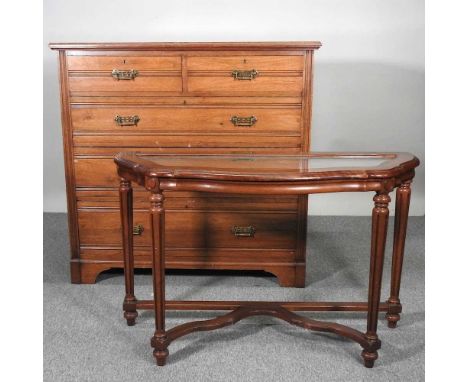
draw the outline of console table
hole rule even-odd
[[[244,318],[256,315],[269,315],[310,330],[335,333],[359,343],[363,347],[362,355],[365,367],[373,367],[381,344],[377,334],[378,311],[386,312],[389,327],[395,327],[402,309],[399,298],[400,284],[410,197],[410,185],[420,160],[408,153],[319,153],[304,155],[188,155],[120,153],[115,158],[120,178],[120,196],[126,293],[123,305],[124,315],[128,325],[134,325],[138,309],[154,309],[156,330],[151,340],[154,356],[158,365],[163,366],[168,355],[168,345],[176,339],[193,332],[212,330],[231,325]],[[372,226],[370,252],[370,266],[367,302],[277,302],[255,301],[165,301],[165,220],[164,191],[182,191],[253,195],[304,195],[318,193],[353,192],[373,192]],[[133,214],[132,182],[149,190],[150,217],[152,240],[153,300],[138,300],[134,293]],[[397,188],[390,296],[386,302],[380,302],[382,273],[389,212],[390,192]],[[341,324],[315,320],[300,316],[294,311],[367,311],[367,329],[365,333]],[[230,310],[227,314],[208,320],[190,322],[165,330],[165,309],[180,310]],[[232,232],[241,239],[263,234],[253,226],[232,226]]]

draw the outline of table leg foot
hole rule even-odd
[[[167,348],[169,344],[168,339],[166,334],[157,333],[152,337],[151,341],[151,345],[153,348],[153,355],[155,359],[158,366],[163,366],[166,364],[166,360],[169,354],[169,352]]]
[[[378,354],[377,351],[371,351],[363,350],[361,354],[362,357],[364,361],[364,366],[367,368],[372,368],[374,365],[375,360],[378,358]]]
[[[125,311],[123,315],[127,322],[127,325],[130,326],[134,326],[136,321],[136,319],[138,316],[138,312],[134,311]]]
[[[363,350],[361,354],[364,361],[364,366],[368,368],[372,368],[376,359],[378,358],[378,354],[377,350],[381,348],[381,341],[376,335],[372,335],[366,334],[367,344],[363,346]]]
[[[166,364],[166,360],[169,354],[169,352],[166,348],[166,350],[155,350],[153,351],[153,355],[155,359],[158,366],[163,366]]]
[[[397,327],[397,323],[400,319],[400,315],[398,314],[393,314],[387,313],[386,316],[387,322],[387,326],[392,329]]]
[[[137,307],[136,305],[137,301],[134,295],[130,294],[125,297],[123,304],[123,316],[126,320],[128,326],[133,326],[135,325],[135,321],[138,316]]]
[[[386,314],[387,324],[389,328],[396,328],[397,324],[397,323],[400,319],[400,314],[402,311],[402,307],[400,303],[399,299],[389,299],[388,301],[387,299],[388,306],[388,310]]]

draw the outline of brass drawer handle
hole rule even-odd
[[[233,70],[231,74],[234,79],[237,80],[253,80],[258,74],[258,72],[254,69],[246,71],[234,70]]]
[[[257,122],[257,118],[254,116],[246,117],[232,116],[230,120],[234,126],[243,126],[250,127],[252,126]]]
[[[241,227],[243,226],[234,226],[231,228],[231,232],[237,237],[253,237],[256,231],[255,227],[251,226]]]
[[[137,236],[141,236],[144,230],[144,227],[141,225],[137,225],[133,227],[133,235]]]
[[[123,70],[113,69],[111,74],[113,78],[114,78],[118,80],[133,80],[138,75],[138,71],[133,69],[131,70]]]
[[[118,115],[114,117],[114,121],[120,126],[136,126],[139,121],[140,121],[140,117],[138,115],[128,116],[122,116]]]

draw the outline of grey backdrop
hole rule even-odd
[[[312,145],[313,151],[411,151],[422,160],[413,188],[411,215],[424,215],[424,0],[338,0],[238,1],[226,0],[172,1],[84,0],[75,1],[44,0],[44,212],[65,212],[66,206],[56,51],[50,51],[47,46],[48,42],[125,41],[253,41],[286,40],[321,40],[324,46],[315,55]],[[371,206],[369,195],[358,194],[312,195],[309,213],[324,215],[369,215]]]

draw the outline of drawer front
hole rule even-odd
[[[120,178],[117,173],[117,168],[112,158],[79,158],[75,157],[74,161],[75,179],[75,183],[77,187],[119,187]]]
[[[268,213],[254,212],[192,211],[167,211],[165,224],[166,234],[166,247],[171,248],[255,248],[292,249],[296,248],[296,239],[297,217],[296,213]],[[118,209],[80,209],[78,213],[79,234],[81,246],[112,246],[121,245],[120,213]],[[139,235],[134,235],[134,246],[151,246],[151,236],[148,212],[138,209],[134,214],[134,226],[141,226],[142,230]]]
[[[268,93],[282,95],[301,96],[303,87],[303,79],[302,75],[298,76],[274,75],[265,75],[259,74],[255,79],[249,80],[235,80],[230,73],[221,74],[217,76],[209,75],[189,76],[188,81],[188,91],[195,93],[214,93],[222,95],[251,95]]]
[[[303,87],[303,75],[305,59],[304,55],[278,56],[259,55],[255,56],[247,56],[238,55],[234,56],[217,56],[187,57],[187,71],[188,75],[187,86],[189,92],[200,93],[215,93],[221,95],[251,95],[263,93],[280,95],[301,96]]]
[[[235,195],[211,193],[191,192],[165,192],[165,206],[166,210],[206,210],[229,211],[283,211],[296,212],[298,207],[298,196],[293,195],[281,196]],[[79,209],[94,208],[119,208],[119,198],[117,190],[94,190],[77,190],[77,206]],[[135,186],[133,198],[133,204],[135,209],[146,209],[149,205],[149,193],[141,188]]]
[[[289,266],[294,265],[298,262],[295,257],[295,250],[283,249],[222,248],[169,248],[166,248],[166,268],[191,269],[262,269],[272,263],[276,265]],[[122,250],[118,248],[100,247],[82,247],[80,250],[80,256],[82,260],[121,262],[123,259]],[[134,258],[137,267],[147,266],[151,267],[152,258],[150,247],[135,247],[134,251]]]
[[[249,56],[237,55],[239,56],[211,56],[187,57],[187,69],[190,71],[222,71],[245,70],[250,70],[254,69],[261,73],[265,71],[303,71],[304,67],[305,57],[302,55],[266,56],[261,55]]]
[[[270,148],[266,147],[232,148],[215,147],[209,148],[204,147],[200,148],[168,148],[160,147],[155,150],[155,148],[147,147],[137,148],[136,152],[151,154],[156,152],[160,153],[183,154],[240,154],[244,155],[259,154],[298,154],[302,152],[300,147],[295,148],[281,147],[277,148],[273,147]],[[118,152],[129,151],[129,147],[121,147],[117,146],[109,147],[78,147],[74,146],[74,152],[76,156],[100,156],[104,155],[111,156],[115,156]],[[121,143],[124,144],[125,140]]]
[[[109,75],[113,69],[122,70],[133,70],[177,71],[181,70],[181,56],[121,56],[68,56],[67,61],[68,71],[109,71]]]
[[[268,135],[252,134],[221,134],[217,133],[205,134],[198,133],[174,135],[175,134],[154,134],[154,133],[126,135],[113,135],[106,133],[99,134],[97,133],[93,135],[87,134],[74,134],[73,140],[75,147],[123,147],[127,150],[134,150],[138,151],[138,148],[158,148],[162,147],[171,148],[257,148],[263,147],[272,149],[286,147],[293,148],[297,148],[301,147],[301,138],[300,134],[293,133],[289,134]]]
[[[182,79],[180,76],[162,75],[155,75],[151,76],[146,74],[140,74],[132,80],[119,80],[112,77],[110,73],[106,74],[73,75],[68,78],[70,92],[90,92],[94,93],[117,92],[181,92],[182,88]]]
[[[77,187],[118,187],[120,179],[117,173],[117,168],[112,157],[75,157],[74,161],[75,169],[75,182]],[[265,168],[265,165],[260,161],[245,161],[244,164],[250,168]],[[283,168],[289,170],[291,164],[286,161],[278,160],[275,165],[275,171]],[[209,166],[213,164],[210,158],[208,156],[206,160],[206,165]]]
[[[301,107],[287,108],[250,107],[246,105],[233,108],[210,108],[152,107],[89,107],[74,107],[71,112],[74,131],[140,132],[159,131],[172,132],[176,131],[187,132],[193,131],[200,132],[231,132],[240,134],[260,132],[300,132],[301,126]]]

